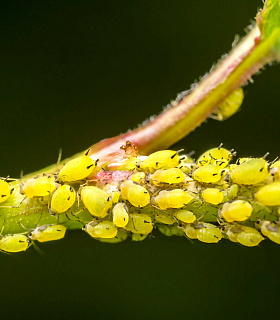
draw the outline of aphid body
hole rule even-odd
[[[154,200],[156,204],[160,209],[164,210],[170,208],[180,208],[186,205],[193,199],[191,195],[187,192],[181,189],[175,189],[171,190],[166,190],[160,191],[158,195],[156,196]]]
[[[255,195],[255,197],[256,201],[263,205],[268,206],[276,206],[280,205],[280,182],[275,182],[264,186],[259,189]]]
[[[85,226],[83,230],[87,232],[91,237],[96,238],[115,238],[118,232],[118,230],[114,223],[111,221],[104,220],[99,222],[99,221],[94,220],[85,225]]]
[[[162,150],[154,153],[150,154],[147,158],[140,162],[140,167],[143,171],[152,173],[153,172],[160,169],[165,169],[172,168],[178,166],[178,165],[180,161],[180,157],[176,151],[170,150]]]
[[[108,213],[108,212],[112,207],[112,201],[111,199],[105,191],[98,188],[99,187],[91,186],[86,186],[82,188],[81,193],[81,199],[85,206],[93,216],[99,217],[101,218],[105,217]]]
[[[112,212],[113,216],[113,221],[116,226],[122,228],[124,228],[127,224],[129,220],[128,210],[127,206],[123,203],[117,203],[113,208]]]
[[[267,237],[272,241],[278,244],[280,244],[280,234],[278,225],[275,224],[275,223],[268,221],[261,221],[259,224],[262,234]]]
[[[75,202],[76,198],[75,190],[70,186],[68,185],[63,185],[59,187],[58,188],[54,193],[51,200],[51,212],[59,214],[65,212],[70,208],[72,207]]]
[[[198,167],[203,166],[211,164],[219,166],[221,168],[225,168],[228,164],[232,158],[232,154],[231,151],[221,147],[217,147],[219,148],[214,148],[209,150],[205,152],[198,158],[197,163]]]
[[[140,214],[134,213],[136,214],[130,214],[130,218],[128,223],[125,228],[128,231],[135,233],[144,234],[148,234],[153,230],[153,226],[151,217],[146,214]]]
[[[221,219],[222,218],[223,218],[228,222],[240,221],[244,221],[248,219],[251,216],[253,209],[250,203],[246,201],[240,200],[236,200],[236,201],[225,203],[222,208],[220,212]]]
[[[268,166],[267,161],[262,158],[257,158],[255,159],[251,159],[242,163],[233,169],[231,173],[231,178],[233,182],[238,184],[241,185],[254,185],[259,183],[265,180],[268,176]]]
[[[162,184],[176,184],[180,183],[184,181],[186,176],[185,175],[179,168],[172,168],[168,169],[162,170],[157,170],[152,176],[152,180],[153,184],[159,186]]]
[[[256,246],[264,239],[260,233],[255,229],[250,227],[242,226],[242,230],[241,232],[237,234],[236,238],[239,243],[245,246],[250,247]]]
[[[40,242],[45,242],[57,240],[64,238],[66,230],[66,227],[63,225],[44,225],[42,226],[38,226],[35,230],[30,233],[30,239],[39,241]]]
[[[95,167],[96,163],[93,159],[86,154],[85,155],[75,158],[66,163],[62,168],[59,173],[58,177],[63,181],[71,182],[76,181],[82,180],[90,176],[93,171]]]
[[[223,171],[220,166],[212,164],[207,164],[209,165],[205,165],[198,168],[193,172],[193,179],[199,182],[204,183],[216,183],[220,181],[221,180]]]
[[[123,198],[124,199],[129,201],[133,206],[138,207],[143,207],[149,204],[150,202],[150,195],[146,188],[142,186],[137,184],[130,180],[127,180],[121,184],[121,194]]]
[[[45,197],[50,195],[55,189],[56,185],[53,178],[51,177],[43,176],[41,177],[28,179],[22,186],[21,188],[21,192],[27,196],[28,198]]]
[[[24,235],[20,234],[8,234],[6,235],[1,237],[0,242],[0,250],[11,253],[26,251],[30,245],[30,241],[28,237]]]
[[[10,197],[11,193],[11,188],[8,182],[4,180],[0,179],[0,203],[1,203],[5,201]]]
[[[176,222],[175,218],[171,215],[169,214],[157,213],[155,216],[155,220],[158,222],[160,222],[164,224],[171,225],[175,223]]]
[[[174,216],[179,220],[185,223],[193,223],[196,219],[196,217],[193,212],[186,210],[179,210],[175,212]]]
[[[224,197],[223,192],[218,189],[214,188],[208,188],[204,190],[203,190],[201,195],[203,200],[208,203],[215,205],[217,205],[223,202]]]
[[[209,243],[215,243],[219,242],[222,238],[222,233],[220,229],[214,225],[212,224],[207,223],[203,223],[203,228],[199,228],[197,231],[196,235],[198,240],[202,242]]]

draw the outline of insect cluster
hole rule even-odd
[[[280,245],[280,161],[270,163],[264,158],[240,158],[234,163],[230,163],[236,152],[220,147],[205,151],[195,162],[189,155],[180,155],[178,151],[168,150],[158,151],[146,157],[139,156],[137,152],[129,153],[120,161],[111,161],[99,165],[98,161],[92,159],[87,153],[66,163],[58,173],[43,174],[33,178],[19,182],[20,188],[19,192],[23,197],[19,208],[27,201],[37,201],[41,208],[48,208],[50,214],[57,218],[58,223],[38,225],[32,230],[26,229],[23,224],[21,233],[1,235],[0,242],[0,250],[7,252],[25,251],[34,240],[41,242],[63,239],[67,228],[66,224],[59,222],[60,217],[63,213],[70,220],[75,220],[83,224],[83,230],[92,237],[103,242],[116,243],[131,237],[133,241],[142,241],[156,229],[168,236],[176,235],[198,240],[205,243],[216,243],[225,238],[249,247],[256,246],[266,238]],[[0,182],[0,202],[4,204],[12,194],[14,184],[3,178]],[[83,222],[81,215],[86,212],[90,218]],[[127,141],[127,149],[133,146]]]

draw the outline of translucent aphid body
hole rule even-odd
[[[138,214],[134,213],[136,214],[130,214],[130,218],[128,223],[125,228],[128,231],[135,233],[144,234],[148,234],[153,230],[153,226],[151,217],[146,214]]]
[[[170,237],[171,236],[183,236],[184,234],[184,232],[180,229],[179,229],[177,225],[174,224],[172,225],[159,224],[158,223],[157,228],[160,232],[166,236]]]
[[[255,195],[255,200],[261,204],[263,205],[270,206],[276,206],[280,205],[280,182],[275,182],[264,186],[259,189]]]
[[[212,164],[207,164],[209,165],[205,165],[198,168],[193,172],[193,179],[199,182],[204,183],[216,183],[220,181],[222,176],[223,171],[222,171],[220,166]]]
[[[133,233],[131,237],[132,241],[139,242],[145,240],[148,236],[148,234],[141,234]]]
[[[158,222],[160,222],[164,224],[171,225],[175,223],[176,222],[175,218],[171,215],[158,213],[155,216],[155,220]]]
[[[142,183],[140,182],[144,181],[145,177],[145,173],[143,172],[137,172],[131,175],[131,180],[137,183]]]
[[[120,192],[115,184],[109,184],[109,183],[105,185],[103,189],[111,198],[113,203],[115,204],[119,202],[120,197],[121,193]]]
[[[0,203],[1,203],[5,201],[10,197],[11,193],[11,188],[8,182],[4,180],[0,179]]]
[[[231,178],[233,182],[241,185],[254,185],[259,183],[265,180],[268,176],[268,166],[267,161],[262,158],[258,158],[254,159],[249,159],[249,160],[242,163],[232,170],[231,174]]]
[[[179,210],[175,212],[174,216],[179,220],[185,223],[193,223],[196,219],[196,217],[193,212],[186,210]]]
[[[239,186],[236,184],[232,184],[228,190],[228,192],[227,196],[229,200],[232,200],[237,197],[239,189]]]
[[[71,182],[82,180],[88,177],[93,171],[95,167],[96,163],[94,160],[87,155],[88,152],[84,155],[71,160],[64,165],[60,171],[58,176],[62,181]]]
[[[186,234],[189,239],[197,239],[197,233],[198,229],[195,229],[193,225],[187,225],[184,229],[185,234]]]
[[[221,168],[225,168],[228,164],[232,158],[232,152],[228,150],[221,147],[217,147],[219,148],[214,148],[207,151],[200,156],[197,161],[197,165],[199,166],[203,166],[211,164],[219,166]]]
[[[34,178],[30,179],[25,182],[24,183],[21,188],[21,192],[27,196],[28,198],[45,197],[50,195],[55,189],[56,185],[54,180],[52,177],[42,176],[43,177]]]
[[[217,205],[223,202],[224,197],[223,193],[219,189],[213,188],[208,188],[204,190],[203,190],[201,194],[203,200],[208,203],[215,205]]]
[[[222,121],[227,119],[236,113],[239,109],[243,101],[244,97],[244,93],[242,88],[239,88],[232,93],[225,99],[223,103],[219,105],[218,109],[213,117],[213,118],[217,120]]]
[[[228,222],[240,221],[244,221],[248,219],[251,216],[253,209],[250,203],[246,201],[240,200],[236,200],[236,201],[225,203],[222,208],[220,212],[220,216]]]
[[[123,198],[124,199],[129,201],[133,206],[138,207],[143,207],[149,204],[150,202],[150,195],[146,188],[142,186],[137,184],[130,180],[127,180],[121,184],[121,194]]]
[[[81,199],[85,206],[92,215],[98,217],[102,218],[106,216],[108,212],[112,207],[112,201],[111,199],[106,192],[94,186],[87,186],[82,188],[81,193]]]
[[[178,165],[180,161],[180,157],[176,151],[170,150],[162,150],[151,154],[144,160],[140,162],[140,167],[143,171],[152,173],[153,172],[160,169],[165,169],[172,168],[178,166]]]
[[[28,237],[24,235],[20,234],[7,234],[9,235],[2,236],[0,240],[0,250],[11,253],[21,252],[22,251],[26,251],[30,245],[30,241]]]
[[[71,186],[67,185],[62,185],[55,191],[52,197],[51,202],[51,212],[59,214],[65,212],[72,207],[75,202],[76,198],[76,194],[74,189]]]
[[[57,240],[64,238],[66,230],[66,227],[63,225],[44,225],[42,226],[38,226],[35,230],[30,233],[30,239],[39,241],[40,242],[45,242]]]
[[[257,246],[264,239],[262,236],[256,229],[249,227],[242,226],[242,230],[241,232],[237,234],[236,238],[239,243],[245,246],[250,247]]]
[[[261,227],[261,233],[272,241],[278,244],[280,244],[280,231],[278,225],[270,221],[261,221],[259,224],[260,229]]]
[[[161,170],[157,170],[152,176],[152,183],[155,185],[159,186],[162,184],[177,184],[183,182],[185,179],[185,174],[178,168],[170,168],[172,169]]]
[[[83,230],[87,232],[91,237],[96,238],[114,238],[117,236],[118,230],[114,223],[111,221],[104,220],[104,221],[97,222],[99,221],[93,221],[85,225],[84,229]]]
[[[202,242],[209,243],[215,243],[219,242],[222,238],[222,233],[220,229],[216,226],[212,224],[207,223],[203,223],[203,228],[199,228],[196,233],[197,239]]]
[[[170,208],[181,208],[186,205],[193,199],[191,195],[187,192],[181,189],[175,189],[173,190],[166,190],[160,191],[158,195],[154,198],[155,203],[160,209],[164,210]]]
[[[122,242],[126,240],[128,236],[128,233],[124,232],[119,230],[117,234],[114,238],[98,238],[99,241],[106,243],[110,243],[115,244],[113,243],[118,243]]]
[[[129,220],[128,210],[127,206],[123,203],[117,203],[113,208],[112,212],[113,216],[113,221],[116,226],[122,228],[124,228],[127,224]]]

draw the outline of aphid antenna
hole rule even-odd
[[[266,159],[266,157],[271,153],[267,152],[266,152],[264,156],[261,158]]]
[[[61,161],[62,155],[62,148],[59,148],[58,157],[57,161],[57,165],[59,165]]]

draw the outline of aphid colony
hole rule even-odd
[[[58,173],[48,173],[26,180],[20,181],[20,193],[25,197],[19,206],[24,206],[25,201],[39,200],[41,206],[48,209],[51,215],[57,218],[58,224],[36,225],[33,230],[28,230],[22,224],[22,233],[0,235],[0,250],[7,252],[25,251],[33,241],[45,242],[64,238],[67,227],[59,222],[59,217],[63,214],[82,223],[84,231],[94,238],[103,242],[116,243],[131,237],[133,241],[142,241],[156,229],[167,236],[176,235],[184,236],[191,240],[196,239],[205,243],[216,243],[225,238],[248,247],[257,246],[265,237],[280,245],[280,162],[269,163],[264,158],[240,158],[234,163],[230,163],[235,155],[235,151],[225,149],[220,146],[205,152],[195,161],[187,155],[180,155],[178,151],[166,150],[158,151],[146,157],[131,154],[119,162],[99,165],[97,160],[93,160],[87,153],[66,163]],[[0,182],[0,200],[2,206],[12,194],[13,189],[9,180],[2,178]],[[81,221],[78,213],[87,211],[90,215],[90,221]]]

